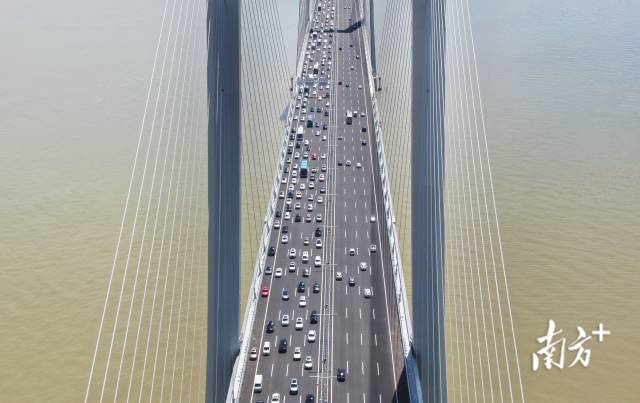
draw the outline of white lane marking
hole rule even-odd
[[[286,367],[285,376],[289,377],[288,376],[289,370],[289,363],[287,363]]]
[[[272,363],[270,374],[270,377],[273,377],[274,363]]]
[[[348,375],[349,371],[349,362],[347,359],[346,364],[346,372]]]
[[[360,344],[363,345],[363,333],[360,333]]]
[[[380,376],[380,369],[379,362],[376,362],[377,371],[377,375]]]
[[[377,334],[374,333],[374,342],[375,346],[378,346],[377,338]]]
[[[364,362],[361,362],[361,370],[363,376],[364,374]]]
[[[372,308],[372,316],[374,320],[376,319],[375,310],[375,308]]]
[[[349,334],[347,331],[346,336],[346,343],[348,346],[349,342]]]

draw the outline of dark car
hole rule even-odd
[[[319,319],[319,317],[316,310],[312,310],[310,316],[310,323],[313,324],[317,324]]]
[[[279,353],[286,353],[288,348],[288,343],[286,339],[281,339],[279,343],[279,345],[278,349]]]
[[[282,228],[282,232],[283,234],[287,234],[289,229],[288,228],[287,224],[286,226],[285,224]]]
[[[338,368],[337,371],[337,381],[342,382],[344,382],[346,377],[345,374],[345,370],[341,368]]]
[[[307,394],[305,398],[305,403],[315,403],[315,396],[312,394]]]
[[[266,329],[266,333],[273,333],[275,326],[275,322],[271,320],[267,322]]]
[[[264,271],[264,274],[267,275],[271,275],[273,273],[273,269],[272,266],[267,266]]]
[[[279,209],[278,211],[276,211],[275,216],[276,218],[280,218],[282,217],[282,213]]]
[[[343,166],[343,161],[339,160],[340,161],[337,161],[338,166]]]
[[[367,128],[366,127],[362,127],[361,132],[367,132]]]
[[[274,256],[275,254],[275,247],[271,246],[270,246],[268,250],[268,256]]]
[[[320,291],[320,284],[317,282],[316,281],[313,285],[313,292],[315,293],[319,293]]]
[[[349,286],[354,286],[356,285],[356,281],[354,277],[350,277],[348,282]]]
[[[300,214],[296,214],[294,221],[297,222],[301,222],[301,220],[302,218]]]
[[[304,293],[306,288],[305,285],[304,281],[301,281],[298,283],[297,290],[300,293]]]
[[[328,127],[326,123],[324,123],[322,127],[323,130],[327,130]]]
[[[320,227],[316,227],[315,233],[315,237],[319,237],[318,238],[322,236],[322,232]]]
[[[368,145],[367,144],[367,140],[362,140],[361,144],[364,146]]]

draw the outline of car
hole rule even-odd
[[[318,196],[317,201],[318,204],[322,204],[324,201],[324,199],[322,197]]]
[[[315,237],[319,238],[320,237],[322,236],[322,232],[320,227],[316,227],[315,232]]]
[[[345,371],[343,368],[338,368],[337,371],[337,381],[342,382],[344,382],[346,378]]]
[[[302,219],[300,214],[299,213],[295,216],[294,220],[296,223],[301,222],[301,218]]]
[[[287,301],[289,300],[290,296],[289,297],[289,292],[287,288],[283,288],[282,291],[282,300]]]
[[[272,394],[271,403],[279,403],[280,401],[280,394],[278,393],[274,393]]]
[[[264,272],[265,275],[271,275],[273,273],[273,269],[272,266],[266,266]]]
[[[275,277],[277,278],[281,278],[283,274],[283,272],[282,268],[279,267],[275,269]]]
[[[302,256],[302,261],[303,263],[307,263],[309,260],[309,252],[307,251],[303,251]]]
[[[279,210],[275,212],[275,217],[277,218],[281,218],[282,216],[282,212]]]
[[[356,162],[356,167],[357,169],[362,168],[362,166],[360,162],[358,162],[357,164]]]
[[[362,140],[361,143],[362,146],[366,146],[367,144],[367,140]]]
[[[320,256],[316,256],[314,260],[314,266],[317,267],[321,267],[322,265],[321,257]]]
[[[295,248],[291,248],[289,251],[289,258],[293,259],[296,258],[297,254],[297,252]]]
[[[321,239],[317,239],[315,245],[317,249],[321,249],[323,246],[322,240]]]
[[[275,328],[275,322],[271,320],[269,320],[266,326],[265,332],[268,333],[273,333],[273,332]]]
[[[316,310],[312,310],[310,314],[310,323],[313,324],[317,324],[319,320],[319,316]]]
[[[363,293],[365,298],[371,298],[372,296],[372,289],[370,288],[364,288]]]
[[[290,383],[290,394],[294,395],[298,393],[299,389],[298,384],[298,382],[296,378],[293,378]]]
[[[359,269],[362,271],[366,271],[368,267],[367,263],[365,262],[360,262],[359,265]]]
[[[362,127],[361,131],[362,133],[366,133],[367,131],[367,127]]]
[[[377,248],[376,244],[371,244],[369,249],[371,253],[373,253],[377,252]]]
[[[286,220],[290,220],[291,216],[291,213],[288,211],[286,211],[284,215],[284,219]],[[272,256],[274,255],[269,255]]]
[[[306,395],[305,399],[305,403],[315,403],[315,395],[310,393]]]
[[[304,293],[306,288],[304,281],[299,281],[297,288],[298,293]]]
[[[281,324],[283,327],[287,327],[289,324],[289,316],[286,314],[282,316],[281,320]]]
[[[263,346],[262,353],[265,356],[269,356],[271,351],[271,344],[269,341],[265,341]]]
[[[351,166],[351,164],[352,164],[350,160],[347,160],[345,164],[347,166]]]
[[[309,370],[311,370],[313,367],[313,361],[311,356],[306,356],[304,364],[304,369]]]
[[[281,242],[283,244],[287,244],[289,240],[289,238],[287,234],[283,234],[285,235],[282,235]]]
[[[270,246],[268,250],[268,256],[274,256],[275,254],[275,248],[274,246]]]
[[[252,361],[256,360],[258,356],[257,348],[256,347],[252,347],[249,354],[249,359]]]
[[[355,248],[349,248],[349,254],[350,256],[354,256],[356,255],[356,251]]]
[[[338,167],[339,166],[343,166],[343,162],[344,161],[340,160],[338,161],[337,162]]]
[[[306,298],[307,297],[303,295],[299,297],[299,307],[306,307],[307,303]]]
[[[313,293],[319,293],[320,291],[320,283],[319,283],[316,281],[313,285]]]
[[[301,348],[299,347],[295,347],[294,349],[293,356],[293,360],[296,361],[301,360]]]
[[[320,189],[320,193],[324,193],[322,194],[326,193],[326,187],[324,186],[323,185]]]
[[[303,324],[303,319],[300,317],[299,316],[296,320],[295,325],[295,329],[298,330],[302,330],[304,325]]]
[[[269,295],[269,288],[267,286],[263,286],[261,290],[261,296],[264,297],[268,297]]]
[[[305,222],[310,223],[312,221],[312,217],[310,213],[307,213],[305,216]]]
[[[362,89],[363,88],[362,85],[358,85],[358,89]]]
[[[279,194],[279,199],[284,199],[285,197],[285,193],[284,191],[280,191]]]
[[[337,281],[341,281],[343,279],[343,275],[342,272],[336,272],[335,277]]]
[[[288,344],[287,339],[284,338],[280,340],[278,349],[279,353],[286,353],[288,348]]]
[[[309,330],[308,334],[307,335],[307,341],[310,342],[315,342],[316,340],[316,331],[314,330]]]
[[[281,224],[280,220],[276,220],[278,219],[274,220],[273,227],[275,229],[279,229],[281,225]]]
[[[312,212],[314,208],[312,203],[308,203],[310,204],[307,204],[307,211]]]
[[[308,245],[310,244],[310,240],[309,237],[305,237],[303,240],[303,245],[307,246]]]
[[[311,159],[313,160],[317,160],[317,155],[316,153],[312,153],[311,155]]]
[[[352,287],[356,285],[356,281],[354,277],[350,277],[348,283],[348,285]]]
[[[310,275],[310,271],[309,267],[305,267],[303,270],[303,277],[309,277]]]
[[[316,222],[318,222],[318,223],[322,222],[322,216],[321,214],[317,214],[315,218]]]
[[[376,220],[376,216],[372,215],[371,217],[370,215],[370,222],[372,223],[376,223],[377,219]]]

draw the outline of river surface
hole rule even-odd
[[[640,313],[640,147],[640,3],[621,0],[564,0],[551,2],[493,0],[473,3],[471,8],[490,151],[526,399],[533,402],[635,402],[640,394]],[[162,13],[162,2],[148,0],[95,2],[73,0],[24,2],[11,0],[0,3],[0,284],[0,402],[73,402],[83,398],[124,202]],[[593,343],[590,367],[532,372],[531,355],[538,347],[535,338],[544,335],[549,318],[572,335],[577,325],[591,331],[601,321],[613,334],[602,343]],[[295,36],[297,12],[294,0],[281,2],[282,24],[289,39]],[[289,40],[287,50],[292,72],[295,46]],[[247,264],[242,280],[248,285],[251,267]],[[395,201],[400,212],[407,200]]]

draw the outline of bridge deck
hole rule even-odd
[[[280,228],[272,230],[270,243],[275,249],[275,255],[268,258],[265,265],[283,269],[282,278],[265,274],[261,285],[269,288],[269,297],[260,298],[249,344],[258,350],[258,358],[247,362],[240,398],[240,402],[270,401],[273,393],[279,393],[282,401],[303,402],[308,394],[313,394],[317,402],[407,402],[408,396],[401,337],[394,290],[388,239],[384,219],[384,209],[372,115],[367,66],[358,3],[347,0],[318,1],[323,11],[315,10],[311,25],[336,23],[332,38],[328,31],[321,39],[333,40],[332,49],[327,49],[327,70],[314,78],[319,82],[331,79],[329,91],[311,87],[306,112],[320,107],[323,111],[311,113],[320,127],[305,128],[303,138],[309,141],[309,176],[303,179],[294,165],[300,165],[305,147],[301,140],[299,148],[294,148],[280,187],[286,196],[278,201],[278,209],[282,214]],[[316,62],[321,63],[323,48],[315,51],[304,72],[306,81]],[[291,219],[285,219],[286,198],[290,185],[293,189]],[[263,376],[263,392],[253,393],[253,382],[257,373]],[[297,378],[300,388],[298,395],[290,395],[291,378]],[[352,124],[346,124],[346,110],[359,111]],[[304,222],[308,203],[313,205],[312,222]],[[310,324],[310,314],[314,310],[321,314],[318,324]],[[278,353],[280,339],[288,340],[287,353]],[[271,342],[271,355],[263,356],[261,350],[266,341]],[[346,371],[345,382],[335,379],[338,367]],[[312,356],[313,369],[304,370],[305,356]],[[304,320],[304,330],[295,330],[295,321],[299,316]],[[301,347],[301,361],[293,361],[294,347]],[[294,122],[300,122],[303,108],[301,98]],[[273,333],[264,332],[269,320],[276,322]],[[282,244],[283,226],[288,226],[288,243]],[[307,336],[310,330],[316,330],[316,342],[309,342]],[[280,324],[285,313],[291,319],[288,328]],[[305,291],[299,294],[296,287],[301,280],[305,282]],[[306,307],[298,306],[301,294],[307,297]],[[330,14],[335,6],[335,16],[325,21],[325,9]],[[309,263],[301,263],[304,250],[309,253]],[[315,256],[321,256],[322,267],[314,267]],[[289,291],[290,300],[282,300],[283,287]],[[364,288],[372,289],[372,298],[364,298]],[[289,248],[295,248],[296,258],[289,258]],[[320,292],[314,294],[312,285],[320,283]],[[357,268],[364,261],[368,267],[366,272]],[[312,168],[317,169],[316,180],[311,180]],[[297,183],[293,185],[293,171],[298,172]],[[303,270],[309,267],[310,277],[303,277]],[[315,236],[316,227],[321,227],[321,238]],[[295,262],[295,272],[289,272],[290,262]],[[370,252],[370,244],[377,245],[377,252]],[[350,276],[356,280],[355,286],[348,285]],[[342,272],[343,280],[336,280],[336,272]],[[317,238],[322,240],[322,248],[315,246]],[[301,222],[294,222],[297,213],[302,216]],[[316,214],[322,214],[322,222],[316,222]],[[323,116],[329,102],[329,117]],[[355,256],[350,255],[349,248],[355,248]],[[299,210],[294,207],[298,201],[302,205]],[[297,190],[301,192],[300,199],[295,198]],[[329,100],[323,97],[326,92],[330,93]],[[315,89],[323,98],[312,94]],[[312,181],[316,188],[308,189]],[[303,245],[308,236],[309,245]],[[327,178],[320,181],[321,173]],[[315,152],[317,160],[310,158]]]

